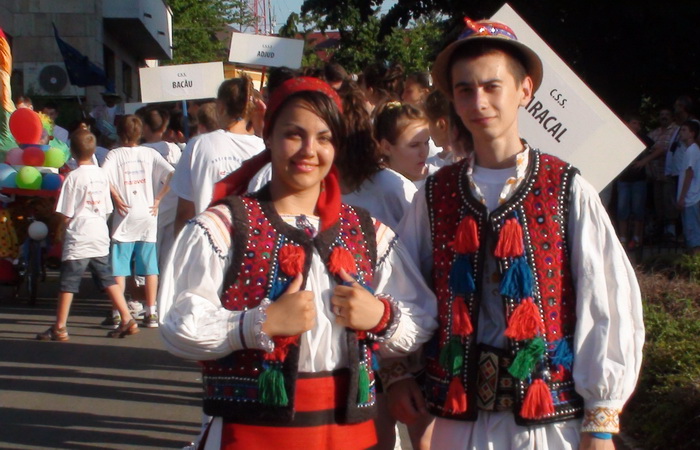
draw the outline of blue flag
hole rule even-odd
[[[71,84],[80,87],[99,85],[106,85],[108,80],[104,70],[90,61],[88,57],[83,54],[59,37],[58,31],[54,23],[53,27],[56,41],[63,57],[65,65]]]

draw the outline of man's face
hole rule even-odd
[[[638,119],[630,119],[627,124],[629,129],[636,134],[640,132],[642,129],[642,125],[640,120]]]
[[[51,120],[55,122],[58,116],[58,111],[54,108],[45,107],[42,111],[44,114],[48,116]]]
[[[687,143],[693,140],[693,135],[689,127],[685,125],[684,125],[680,127],[679,131],[679,135],[680,139],[683,143]]]
[[[670,110],[661,110],[659,114],[659,123],[662,127],[666,127],[671,123],[672,119],[672,115]]]
[[[527,104],[532,97],[532,79],[526,76],[522,83],[517,83],[510,69],[508,57],[499,51],[474,58],[455,61],[451,67],[452,83],[455,110],[469,131],[473,134],[475,141],[482,140],[490,141],[501,138],[518,138],[517,116],[519,107]]]

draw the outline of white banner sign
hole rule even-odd
[[[220,85],[224,80],[223,62],[212,62],[196,64],[178,65],[139,69],[142,102],[144,103],[215,98]]]
[[[232,33],[229,55],[229,61],[248,65],[275,67],[279,67],[284,66],[295,69],[301,66],[304,44],[303,40],[292,39],[241,33]]]
[[[521,41],[536,52],[542,60],[544,72],[543,82],[530,103],[520,110],[519,123],[521,135],[535,148],[557,156],[577,167],[585,178],[599,191],[607,185],[644,149],[644,145],[627,127],[587,86],[509,5],[505,4],[491,19],[509,25]]]

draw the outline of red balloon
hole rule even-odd
[[[24,151],[22,160],[24,165],[31,166],[43,166],[45,159],[45,155],[43,151],[39,148],[35,147],[26,147]]]
[[[40,117],[35,111],[27,108],[19,108],[10,117],[9,124],[10,130],[16,141],[20,144],[35,144],[39,143],[41,138],[43,129]]]

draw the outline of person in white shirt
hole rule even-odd
[[[534,150],[519,137],[518,110],[527,105],[542,82],[542,60],[517,38],[509,26],[494,21],[467,21],[463,33],[439,54],[432,69],[435,84],[450,98],[460,119],[471,133],[475,150],[466,158],[433,174],[416,196],[397,232],[438,297],[439,330],[426,348],[425,398],[413,380],[387,381],[392,411],[408,423],[426,409],[437,416],[431,444],[432,449],[613,449],[612,434],[619,431],[619,412],[634,390],[640,370],[644,337],[641,294],[633,269],[594,188],[581,177],[576,169],[558,158]],[[401,372],[397,365],[386,373]]]
[[[160,203],[169,190],[169,183],[174,169],[157,151],[151,148],[137,145],[141,138],[143,125],[137,116],[129,115],[119,122],[118,132],[123,146],[109,152],[103,166],[110,180],[112,195],[117,213],[113,216],[112,247],[112,267],[115,277],[123,292],[125,285],[125,277],[132,275],[132,258],[134,262],[134,275],[145,276],[145,294],[146,312],[143,323],[147,327],[157,327],[158,323],[155,306],[159,274],[156,251],[157,231],[157,220]]]
[[[111,300],[114,308],[119,311],[123,318],[121,326],[107,335],[111,337],[124,337],[138,332],[138,325],[130,314],[122,291],[112,275],[109,258],[109,233],[106,221],[108,216],[112,211],[112,203],[110,199],[110,185],[106,173],[92,162],[96,144],[95,136],[86,130],[79,130],[74,133],[71,143],[71,152],[78,163],[78,168],[70,172],[65,179],[57,204],[56,211],[65,217],[66,227],[64,237],[57,314],[55,323],[46,331],[37,335],[38,340],[68,341],[69,337],[66,325],[74,293],[79,292],[82,276],[86,269],[90,269]]]
[[[170,117],[167,110],[151,107],[137,113],[143,121],[143,146],[153,148],[174,168],[179,162],[182,152],[176,144],[163,140],[163,135],[168,126]],[[163,267],[166,257],[174,242],[174,224],[176,215],[178,199],[177,194],[171,189],[163,198],[159,206],[158,217],[157,247],[159,267]]]
[[[54,124],[53,129],[53,138],[58,140],[64,143],[68,143],[69,133],[65,128],[61,127],[55,123],[59,115],[58,110],[58,105],[54,102],[48,102],[42,107],[42,112],[48,116]]]
[[[242,162],[260,153],[265,147],[263,140],[254,134],[256,128],[260,128],[264,106],[261,101],[253,100],[253,87],[250,78],[244,77],[230,79],[223,82],[219,88],[216,101],[218,118],[222,129],[213,132],[200,135],[188,142],[173,179],[172,188],[179,198],[175,227],[176,235],[187,221],[207,208],[211,201],[214,184],[240,167]]]
[[[696,142],[700,129],[700,123],[695,120],[688,120],[681,125],[679,132],[681,141],[686,147],[684,161],[680,173],[677,203],[682,212],[683,226],[685,237],[686,245],[693,254],[700,253],[700,175],[700,149]]]
[[[202,361],[205,411],[214,416],[201,448],[207,449],[296,448],[339,448],[357,450],[368,448],[377,443],[373,421],[376,398],[370,359],[372,351],[387,357],[404,354],[417,348],[435,329],[434,299],[392,231],[369,216],[366,211],[341,203],[339,181],[332,162],[345,141],[341,101],[329,85],[313,77],[300,77],[289,80],[272,92],[264,133],[270,149],[244,163],[241,168],[216,185],[215,200],[222,200],[188,223],[178,237],[170,257],[159,302],[162,314],[161,334],[168,350],[178,356]],[[243,196],[232,195],[245,189],[250,177],[267,162],[273,163],[272,182],[259,192]]]

